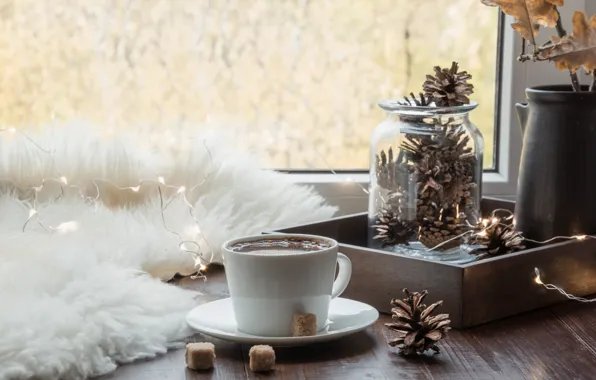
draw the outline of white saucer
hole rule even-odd
[[[228,298],[204,304],[195,308],[189,312],[186,318],[188,324],[194,329],[204,334],[232,342],[250,344],[268,344],[274,346],[296,346],[333,340],[349,335],[362,330],[373,324],[379,317],[378,311],[371,306],[357,301],[341,298],[336,298],[331,301],[329,316],[329,328],[313,336],[297,337],[263,337],[242,333],[237,330],[231,300]]]

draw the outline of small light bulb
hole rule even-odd
[[[37,215],[37,211],[35,209],[31,209],[29,212],[29,218],[33,217],[36,213]]]
[[[585,240],[587,236],[588,235],[578,235],[574,237],[578,240]]]
[[[485,227],[488,226],[489,222],[488,219],[482,219],[482,223]]]
[[[179,194],[184,193],[186,189],[185,186],[181,186],[178,190],[177,193]]]
[[[497,219],[499,218],[493,217],[491,221],[492,224],[494,224],[498,223],[499,220]]]
[[[201,231],[198,225],[196,224],[191,224],[193,225],[189,225],[184,228],[184,233],[189,235],[190,236],[195,236],[201,233]]]
[[[207,268],[208,267],[203,264],[201,264],[199,270],[201,271],[205,271]]]
[[[130,190],[134,192],[138,192],[140,188],[140,186],[136,186],[134,187],[130,187]]]
[[[487,234],[486,230],[483,230],[477,234],[478,236],[485,237]]]
[[[60,182],[61,182],[66,185],[68,184],[67,178],[63,176],[60,177]]]
[[[11,133],[15,133],[16,131],[17,130],[13,127],[9,127],[11,128],[8,128],[8,132]]]
[[[534,282],[537,284],[541,285],[544,283],[541,280],[540,276],[540,272],[539,272],[538,268],[534,268],[535,275]]]
[[[165,180],[163,176],[158,176],[157,179],[158,182],[165,185]]]

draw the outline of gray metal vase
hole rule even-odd
[[[523,232],[525,237],[542,241],[557,236],[596,234],[596,92],[573,92],[570,86],[559,85],[533,87],[526,90],[528,103],[516,105],[524,137],[520,168],[515,215],[516,229]]]

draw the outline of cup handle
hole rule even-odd
[[[338,253],[337,262],[339,266],[339,272],[336,279],[333,284],[331,299],[336,298],[344,292],[347,287],[351,277],[352,271],[352,265],[350,259],[342,253]]]

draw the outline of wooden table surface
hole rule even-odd
[[[594,305],[569,302],[462,331],[451,331],[446,339],[439,343],[441,354],[410,358],[399,356],[396,349],[390,347],[385,343],[393,333],[382,326],[391,318],[383,314],[379,321],[365,331],[331,342],[301,347],[276,349],[277,363],[274,373],[262,375],[253,374],[248,367],[248,346],[227,342],[198,334],[189,341],[209,341],[215,344],[217,357],[215,370],[207,372],[195,372],[185,368],[184,350],[172,351],[153,360],[124,365],[112,374],[98,379],[144,380],[217,379],[359,379],[453,379],[563,379],[596,379],[596,309]],[[185,278],[178,282],[180,286],[197,289],[205,293],[202,303],[228,296],[223,270],[211,270],[208,282]],[[401,295],[400,290],[396,289],[396,297]]]

